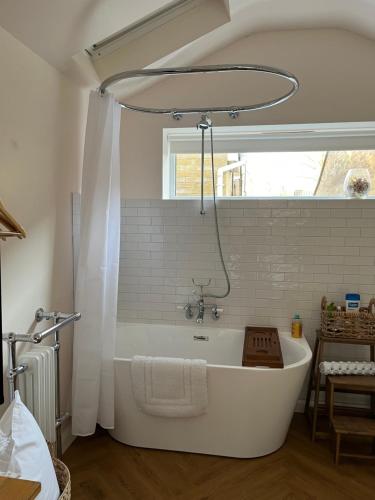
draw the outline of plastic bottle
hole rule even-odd
[[[356,293],[347,293],[345,297],[346,303],[346,312],[359,312],[360,308],[360,294]]]
[[[302,336],[302,321],[299,314],[296,313],[293,318],[292,321],[291,331],[292,337],[297,338],[301,338]]]

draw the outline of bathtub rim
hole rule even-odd
[[[290,332],[286,331],[280,331],[278,335],[284,337],[287,342],[294,343],[304,350],[304,355],[302,359],[296,362],[283,367],[284,368],[255,367],[251,367],[232,365],[224,365],[207,363],[207,367],[235,370],[247,370],[253,372],[271,372],[284,371],[294,369],[309,363],[312,358],[312,349],[304,336],[298,339],[292,337]],[[151,323],[142,323],[118,322],[117,325],[134,325],[139,326],[143,325],[160,327],[164,326],[180,328],[185,328],[185,325],[159,324],[155,325]],[[115,352],[114,361],[126,361],[131,362],[132,358],[130,357],[118,357]],[[236,331],[242,334],[242,330],[230,328],[222,328],[221,330],[226,330]],[[217,330],[213,327],[201,327],[201,331],[205,328],[212,330]]]

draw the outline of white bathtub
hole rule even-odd
[[[289,333],[281,333],[280,337],[285,367],[281,369],[257,368],[246,368],[241,366],[244,331],[239,330],[186,326],[136,324],[120,323],[118,327],[115,364],[116,417],[114,430],[110,434],[118,441],[135,446],[246,458],[262,456],[273,452],[282,446],[286,438],[297,400],[311,360],[311,351],[305,339],[294,340]],[[146,415],[136,407],[132,392],[130,368],[131,357],[135,354],[206,359],[208,363],[208,384],[209,404],[207,414],[194,418],[165,418]],[[194,341],[194,335],[209,336],[209,341]]]

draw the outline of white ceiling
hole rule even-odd
[[[124,28],[168,4],[170,0],[6,0],[0,0],[0,24],[17,38],[51,64],[60,69],[66,68],[75,55],[91,45]],[[155,61],[152,65],[191,63],[243,36],[256,32],[283,29],[315,28],[319,27],[347,29],[375,39],[375,0],[229,0],[231,21],[219,27],[159,61]]]

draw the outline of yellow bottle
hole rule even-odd
[[[293,338],[301,338],[302,336],[302,321],[299,314],[295,314],[292,320],[291,333]]]

